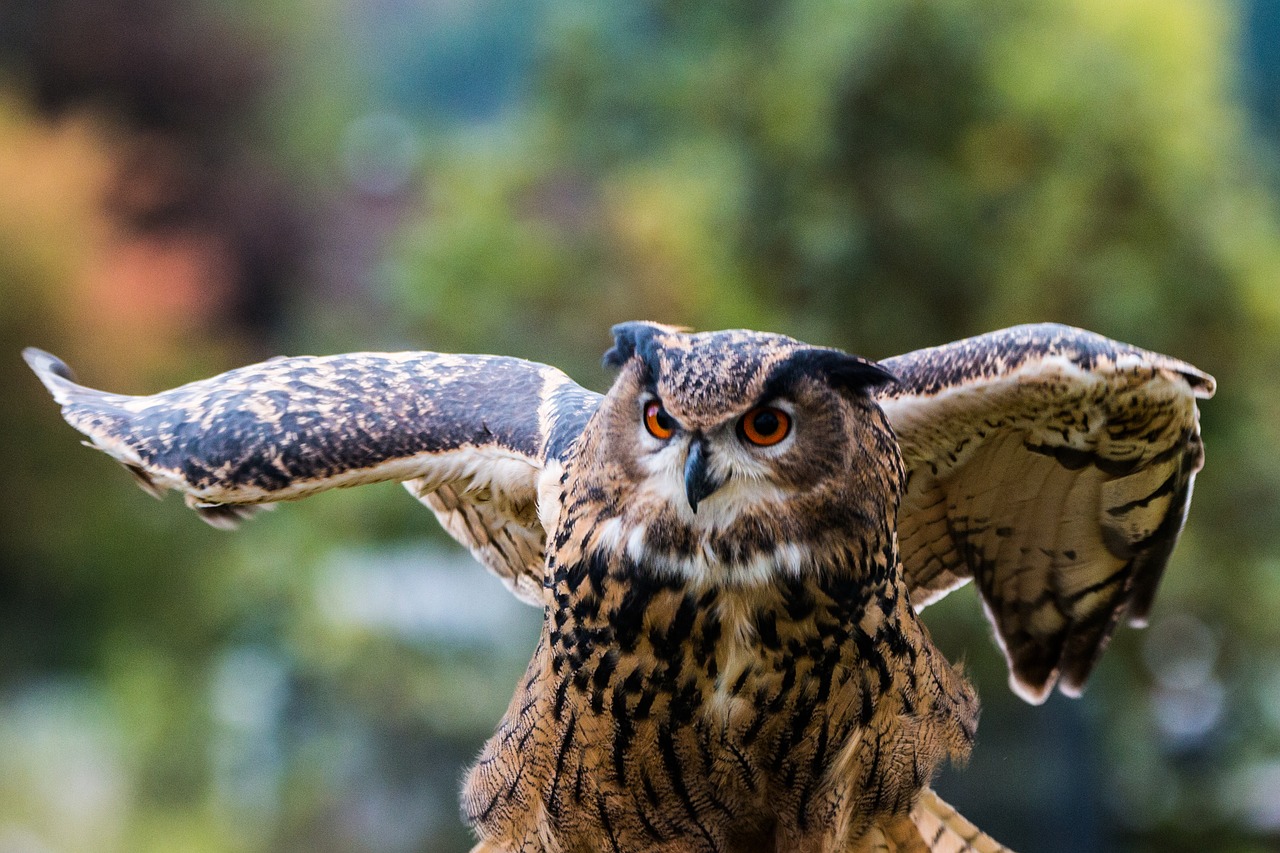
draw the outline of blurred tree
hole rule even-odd
[[[205,271],[183,308],[221,326],[220,331],[246,330],[257,340],[279,329],[284,296],[305,255],[305,211],[258,141],[262,100],[271,87],[273,59],[263,39],[252,30],[193,0],[12,0],[0,10],[0,67],[29,93],[31,103],[53,121],[93,114],[112,166],[109,181],[98,188],[133,257],[115,260],[125,271],[106,285],[143,299],[165,289],[160,283],[130,289],[131,279],[146,279],[146,267],[188,261]]]

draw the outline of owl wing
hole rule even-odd
[[[63,418],[89,438],[88,444],[107,453],[127,468],[145,490],[158,497],[173,488],[211,525],[227,528],[264,506],[330,489],[391,480],[400,481],[435,512],[446,529],[525,601],[541,606],[544,532],[537,513],[538,477],[562,462],[601,397],[578,386],[556,368],[513,358],[421,352],[351,354],[322,357],[280,357],[147,397],[108,394],[78,385],[67,366],[50,354],[30,348],[23,355],[62,408]]]
[[[1077,696],[1122,615],[1135,625],[1145,620],[1163,569],[1180,533],[1203,456],[1195,399],[1213,395],[1214,379],[1188,364],[1077,329],[1049,324],[1017,327],[882,361],[900,381],[880,391],[879,401],[899,439],[909,477],[899,517],[899,540],[907,585],[918,610],[973,578],[1009,663],[1011,688],[1029,702],[1042,702],[1056,683],[1067,694]]]

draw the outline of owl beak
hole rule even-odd
[[[709,453],[705,445],[705,438],[696,438],[690,446],[684,471],[686,495],[691,509],[696,513],[699,503],[718,489],[722,484],[711,472],[708,466]]]

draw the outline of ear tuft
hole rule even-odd
[[[603,364],[607,367],[620,368],[637,353],[648,362],[654,336],[668,328],[654,323],[643,321],[633,321],[615,325],[611,329],[614,339],[614,346],[603,354]]]
[[[828,372],[833,381],[850,389],[864,392],[884,385],[898,383],[898,378],[878,363],[859,357],[841,353],[842,358],[833,360]]]
[[[872,389],[898,381],[897,377],[878,363],[834,349],[812,348],[799,351],[787,361],[787,372],[792,375],[800,374],[825,376],[833,385],[858,393],[869,393]]]

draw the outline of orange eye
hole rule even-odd
[[[745,414],[739,424],[740,433],[751,444],[764,447],[776,445],[789,435],[791,424],[791,418],[786,412],[776,407],[763,406],[754,409]]]
[[[674,419],[669,415],[658,401],[654,400],[646,404],[644,411],[644,421],[646,428],[650,434],[659,439],[664,440],[668,439],[674,434],[676,427]]]

